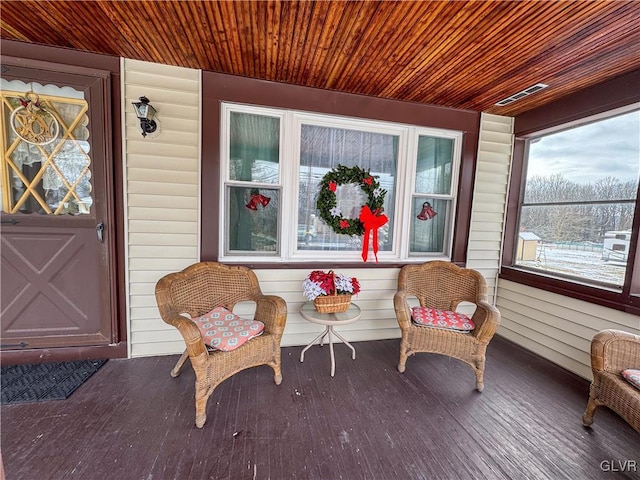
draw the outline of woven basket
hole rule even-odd
[[[314,299],[314,305],[316,310],[320,313],[333,313],[344,312],[348,309],[351,302],[351,294],[340,294],[338,295],[319,296]]]
[[[320,313],[335,313],[344,312],[348,309],[351,302],[351,294],[337,294],[337,290],[335,287],[335,273],[331,271],[329,272],[333,275],[334,295],[319,296],[314,299],[314,305],[316,310]]]

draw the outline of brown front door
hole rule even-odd
[[[110,193],[113,189],[106,129],[107,76],[62,72],[43,67],[26,67],[3,58],[2,86],[0,93],[2,101],[1,175],[2,205],[0,236],[1,339],[3,352],[11,351],[108,345],[118,342],[117,323],[114,319],[114,293],[115,275],[112,270],[115,242],[111,222]]]

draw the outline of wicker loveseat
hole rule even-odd
[[[591,360],[593,375],[593,381],[590,387],[590,397],[583,418],[583,425],[590,426],[593,422],[596,408],[600,406],[606,406],[626,420],[634,429],[640,433],[640,390],[625,380],[621,374],[623,370],[631,368],[640,369],[640,336],[617,330],[604,330],[597,333],[593,338],[591,344]]]

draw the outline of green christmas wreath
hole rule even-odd
[[[382,211],[385,197],[387,191],[381,188],[376,176],[371,175],[369,171],[356,167],[349,168],[343,165],[339,165],[322,178],[316,205],[321,219],[337,233],[351,236],[364,234],[365,228],[359,218],[344,218],[337,203],[336,190],[338,186],[351,183],[359,185],[367,197],[367,205],[372,212]]]

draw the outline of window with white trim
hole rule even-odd
[[[223,183],[221,197],[220,260],[228,261],[311,261],[320,259],[338,261],[361,261],[363,236],[341,234],[321,219],[317,205],[320,182],[340,165],[369,172],[385,193],[382,211],[389,221],[378,230],[379,262],[432,258],[450,258],[451,254],[462,143],[462,132],[288,110],[223,103],[221,129],[221,176]],[[347,219],[357,219],[361,208],[367,201],[367,195],[357,182],[338,185],[335,192],[338,212]]]

